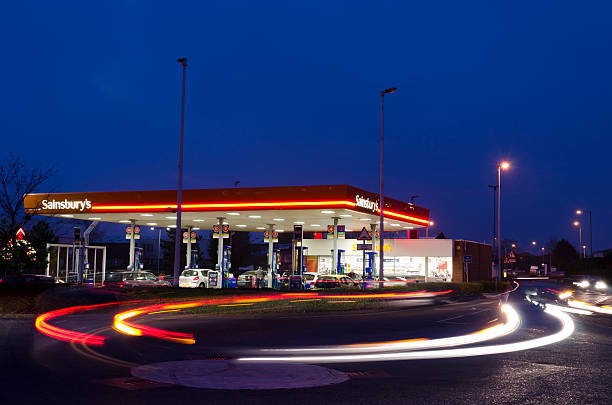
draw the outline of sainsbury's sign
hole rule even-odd
[[[67,199],[63,200],[42,200],[41,204],[43,210],[76,210],[83,211],[86,209],[91,209],[91,202],[87,199],[80,201],[70,201]]]
[[[356,206],[359,207],[363,208],[368,209],[374,212],[378,211],[379,207],[379,205],[377,201],[373,201],[366,197],[358,195],[356,195],[355,198]]]

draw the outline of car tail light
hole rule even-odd
[[[193,278],[193,281],[198,281],[199,280],[199,276],[197,276]]]

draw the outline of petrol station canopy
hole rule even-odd
[[[369,224],[377,223],[379,218],[379,195],[348,185],[324,185],[316,186],[265,187],[213,189],[183,189],[182,200],[182,226],[211,230],[223,217],[223,222],[229,225],[231,230],[257,232],[265,231],[272,224],[277,232],[292,231],[294,225],[301,224],[305,232],[326,232],[331,219],[338,218],[338,223],[346,226],[346,231],[358,231]],[[56,216],[85,220],[118,223],[129,223],[133,221],[140,226],[172,227],[176,226],[177,190],[89,192],[69,193],[43,193],[25,195],[24,206],[26,213],[35,215]],[[396,231],[421,228],[429,224],[429,209],[384,196],[385,231]]]

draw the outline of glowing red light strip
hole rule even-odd
[[[357,205],[353,202],[340,200],[338,201],[307,201],[285,202],[258,202],[236,203],[210,203],[188,204],[182,204],[182,209],[202,209],[206,210],[240,208],[262,208],[285,207],[306,207],[337,206],[343,206],[354,207]],[[92,206],[92,210],[103,211],[132,210],[156,210],[177,209],[177,204],[163,204],[159,205],[120,205],[98,206]]]
[[[251,209],[261,208],[302,207],[324,207],[337,206],[356,207],[356,203],[344,200],[338,200],[336,201],[307,201],[285,202],[258,202],[236,203],[210,203],[188,204],[182,204],[182,209],[189,210],[205,210],[228,209],[242,208]],[[176,204],[160,204],[156,205],[110,205],[106,206],[102,205],[96,206],[92,206],[92,211],[121,211],[125,210],[144,211],[161,211],[174,209],[178,208]],[[420,223],[425,225],[429,225],[429,221],[424,219],[402,214],[392,211],[384,210],[384,214],[393,217]]]
[[[64,341],[99,346],[104,344],[105,337],[100,335],[95,335],[63,329],[49,324],[48,321],[58,317],[86,311],[94,310],[108,306],[115,305],[118,303],[109,303],[105,304],[71,307],[45,313],[38,316],[35,321],[35,326],[38,331],[50,337]]]

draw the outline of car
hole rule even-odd
[[[120,271],[118,272],[112,272],[107,275],[104,281],[104,286],[110,288],[132,288],[155,287],[171,287],[171,282],[164,280],[159,280],[159,278],[152,273],[147,271]]]
[[[314,282],[314,288],[318,289],[325,288],[358,288],[360,285],[360,283],[343,274],[338,274],[332,275],[326,274],[328,275],[319,275]]]
[[[596,276],[582,276],[572,283],[574,285],[584,290],[596,291],[600,292],[604,292],[608,290],[608,286],[606,282],[600,277]]]
[[[384,287],[394,287],[405,286],[409,284],[410,283],[406,278],[398,276],[385,276],[384,279],[384,284],[383,282]]]
[[[319,274],[314,272],[305,272],[303,273],[304,287],[306,289],[310,289],[315,285],[316,281],[319,276]]]
[[[186,288],[208,288],[208,273],[213,270],[207,269],[187,269],[182,272],[179,278],[179,287]]]
[[[250,270],[245,272],[238,276],[237,281],[237,287],[240,288],[256,288],[257,272],[257,270]]]

